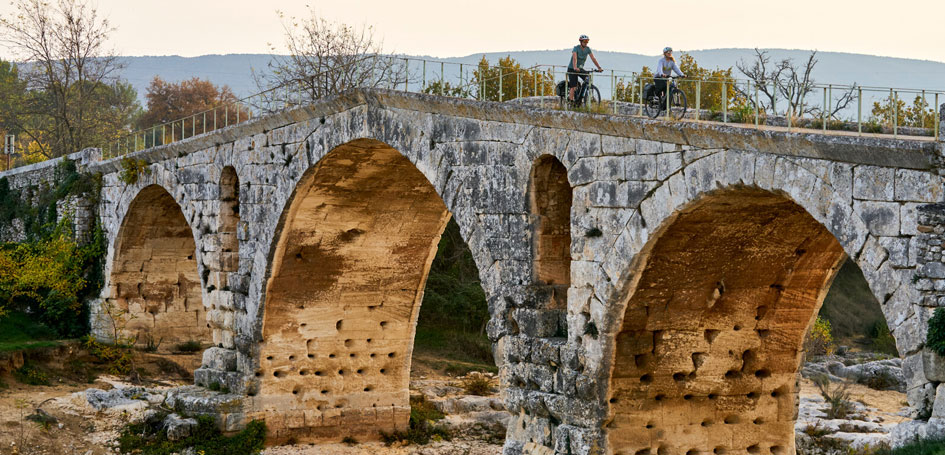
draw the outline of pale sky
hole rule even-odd
[[[283,29],[275,10],[283,10],[287,16],[308,16],[307,2],[324,18],[356,25],[373,25],[388,52],[447,57],[497,51],[558,49],[574,46],[580,33],[589,34],[594,50],[630,52],[656,56],[666,45],[682,50],[740,47],[811,49],[945,61],[945,0],[908,0],[897,2],[870,0],[792,0],[788,1],[724,0],[629,1],[493,0],[346,0],[309,2],[281,0],[91,0],[117,28],[111,43],[120,55],[174,55],[191,56],[232,53],[267,53],[271,44],[282,51]],[[13,11],[10,0],[0,0],[0,14],[6,15]],[[11,53],[0,43],[0,56],[10,58]]]

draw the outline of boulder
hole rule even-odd
[[[195,418],[183,418],[179,415],[175,413],[173,414],[169,414],[164,420],[163,425],[166,430],[168,440],[173,441],[178,441],[186,438],[192,435],[198,424]]]

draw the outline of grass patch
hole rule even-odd
[[[422,326],[418,325],[415,338],[415,351],[420,354],[427,355],[450,361],[472,364],[473,368],[468,371],[486,370],[495,369],[491,343],[486,335],[482,334],[459,331],[453,328],[434,326]]]
[[[484,374],[476,372],[474,372],[467,375],[461,382],[462,387],[466,392],[468,394],[480,396],[490,395],[494,390],[492,378]]]
[[[34,320],[27,314],[20,312],[12,312],[0,317],[0,352],[13,351],[46,347],[53,347],[59,345],[57,334],[54,330]]]
[[[871,455],[939,455],[945,452],[945,440],[938,439],[932,440],[923,440],[914,442],[895,449],[891,449],[887,447],[880,448],[871,452]]]
[[[402,443],[422,445],[443,440],[449,440],[451,436],[448,430],[435,422],[444,418],[444,414],[439,411],[422,396],[410,398],[411,410],[409,421],[409,427],[407,431],[391,433],[381,433],[382,440],[387,446],[396,443]]]
[[[244,430],[231,437],[223,436],[214,423],[212,418],[207,416],[197,416],[198,425],[191,436],[179,441],[168,441],[166,431],[162,426],[164,416],[160,415],[144,423],[128,425],[122,432],[119,438],[119,448],[121,453],[134,453],[144,455],[169,455],[175,453],[182,453],[187,447],[193,447],[195,453],[206,455],[250,455],[260,453],[264,445],[266,430],[265,423],[258,421],[250,422]]]

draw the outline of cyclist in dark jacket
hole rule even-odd
[[[579,76],[584,81],[587,77],[586,72],[583,68],[588,55],[596,66],[598,70],[603,70],[593,54],[592,50],[587,45],[590,38],[586,35],[579,36],[579,45],[573,47],[569,62],[567,76],[568,74],[568,83],[569,91],[568,100],[574,101],[575,90],[578,85],[578,80]]]

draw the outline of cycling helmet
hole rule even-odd
[[[587,35],[583,34],[579,36],[579,41],[588,40],[589,40],[589,37]]]
[[[666,47],[663,49],[663,53],[670,52],[671,52],[674,50],[670,47]]]

